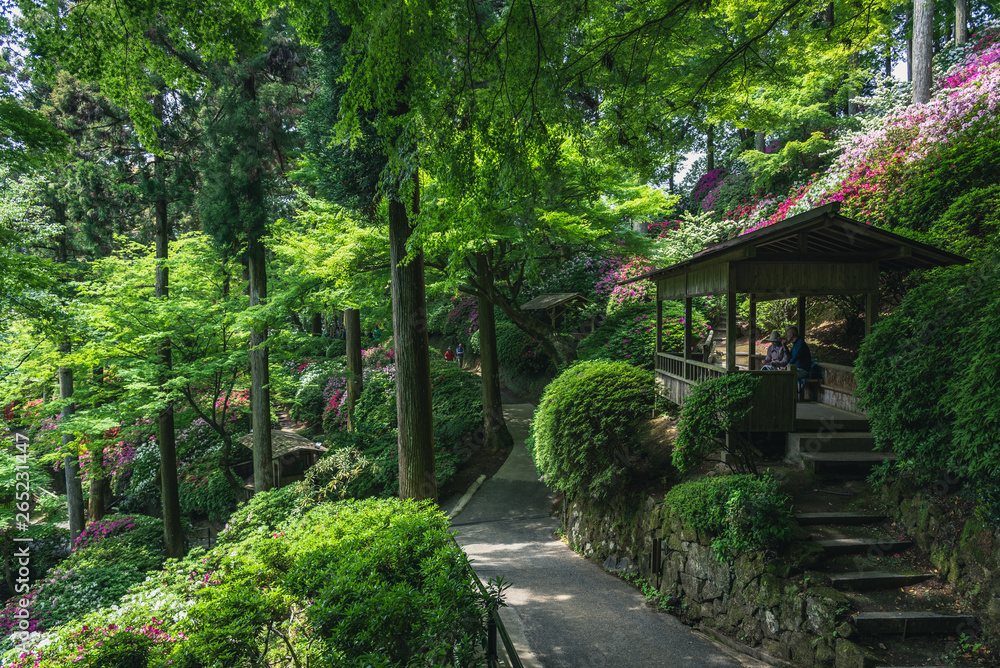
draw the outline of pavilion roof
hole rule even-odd
[[[289,430],[272,429],[271,433],[272,443],[272,458],[276,459],[286,455],[304,451],[315,452],[326,452],[327,448],[299,434]],[[244,446],[252,449],[252,434],[248,434],[237,440]]]
[[[581,300],[587,302],[587,298],[578,293],[557,293],[553,294],[543,294],[520,306],[521,310],[542,310],[562,305]]]

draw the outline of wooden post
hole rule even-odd
[[[683,336],[684,340],[683,360],[683,376],[686,380],[689,376],[688,371],[689,363],[692,353],[693,342],[692,331],[692,313],[693,299],[687,296],[684,301],[684,332]]]
[[[726,365],[728,374],[737,371],[736,364],[736,301],[737,297],[736,292],[726,292]]]
[[[663,304],[662,300],[657,299],[656,306],[656,341],[655,350],[658,355],[662,350],[662,320]],[[657,363],[654,367],[658,365],[658,359],[653,361]]]
[[[869,336],[876,321],[878,316],[878,312],[879,296],[877,291],[875,292],[870,292],[866,294],[865,325],[865,337]]]
[[[360,314],[359,309],[350,309],[344,309],[344,327],[346,331],[346,351],[347,365],[349,373],[347,387],[347,410],[348,414],[347,425],[349,431],[356,431],[355,416],[355,408],[363,390]]]
[[[754,356],[756,353],[756,310],[757,304],[755,294],[751,293],[749,305],[749,346],[748,367],[750,371],[755,370],[755,363]]]
[[[797,298],[797,327],[799,331],[799,338],[805,341],[806,321],[806,297],[800,294]]]

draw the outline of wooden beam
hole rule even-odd
[[[799,338],[805,340],[806,314],[805,309],[806,311],[805,304],[806,300],[804,295],[799,295],[797,298],[797,326],[799,333]]]
[[[730,291],[726,293],[726,362],[727,372],[736,372],[736,293]]]
[[[799,254],[806,254],[808,251],[808,231],[803,230],[798,233],[797,238],[797,248]]]
[[[871,334],[872,328],[877,320],[878,314],[879,294],[876,292],[870,292],[866,294],[865,323],[865,337]]]
[[[655,350],[658,355],[662,351],[662,323],[663,301],[658,299],[656,303],[656,337]]]
[[[754,370],[755,361],[754,356],[756,353],[756,333],[757,311],[756,295],[751,292],[749,306],[749,355],[748,369]]]
[[[684,299],[684,328],[683,332],[684,340],[683,344],[684,348],[683,352],[684,364],[683,375],[686,380],[688,378],[687,367],[692,354],[693,341],[692,332],[692,322],[693,300],[690,296]]]

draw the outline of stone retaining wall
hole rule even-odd
[[[982,628],[981,637],[1000,638],[1000,533],[985,526],[976,517],[964,517],[956,512],[956,499],[949,492],[949,482],[942,479],[924,490],[900,481],[881,488],[882,496],[894,518],[912,538],[918,547],[927,554],[940,575],[956,586],[957,591],[965,600],[967,609],[974,612]]]
[[[743,555],[731,562],[718,560],[712,551],[710,538],[689,528],[665,505],[649,497],[645,502],[631,505],[621,502],[605,506],[581,499],[567,505],[562,515],[562,524],[570,545],[586,557],[602,560],[609,570],[633,572],[665,594],[681,616],[762,650],[769,655],[801,665],[831,668],[863,668],[866,656],[862,648],[849,639],[855,631],[845,622],[846,598],[836,589],[809,584],[824,582],[820,574],[810,577],[806,568],[819,557],[818,548],[806,542],[796,543],[780,558],[762,553]],[[659,564],[654,563],[655,541],[659,541],[660,555]]]

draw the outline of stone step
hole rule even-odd
[[[828,575],[832,585],[835,589],[858,591],[866,591],[882,589],[895,589],[919,583],[935,577],[934,573],[903,575],[891,572],[871,571],[857,571]]]
[[[959,635],[963,633],[972,635],[977,627],[976,617],[968,615],[947,615],[931,612],[891,611],[893,612],[872,612],[858,613],[852,616],[852,622],[861,634],[884,635],[904,634],[908,636],[918,634]]]
[[[815,513],[798,513],[792,516],[801,526],[812,525],[861,525],[878,523],[886,519],[886,515],[874,515],[858,513],[844,512],[819,512]]]
[[[822,438],[826,436],[842,433],[855,432],[869,432],[870,426],[866,417],[845,411],[830,411],[830,407],[819,405],[824,412],[831,414],[822,416],[797,415],[795,422],[795,432],[810,433],[813,437]]]
[[[827,539],[813,541],[822,548],[827,556],[837,556],[855,554],[873,554],[878,555],[893,554],[904,550],[913,545],[912,541],[906,540],[899,541],[889,538],[843,538],[839,539]]]
[[[828,453],[801,453],[802,467],[815,474],[848,474],[867,473],[876,465],[884,461],[891,461],[896,459],[895,454],[879,452],[832,452]]]
[[[868,431],[857,431],[830,433],[802,431],[797,431],[788,434],[786,438],[786,458],[790,463],[801,465],[802,455],[838,452],[874,452],[875,444],[874,438]]]

